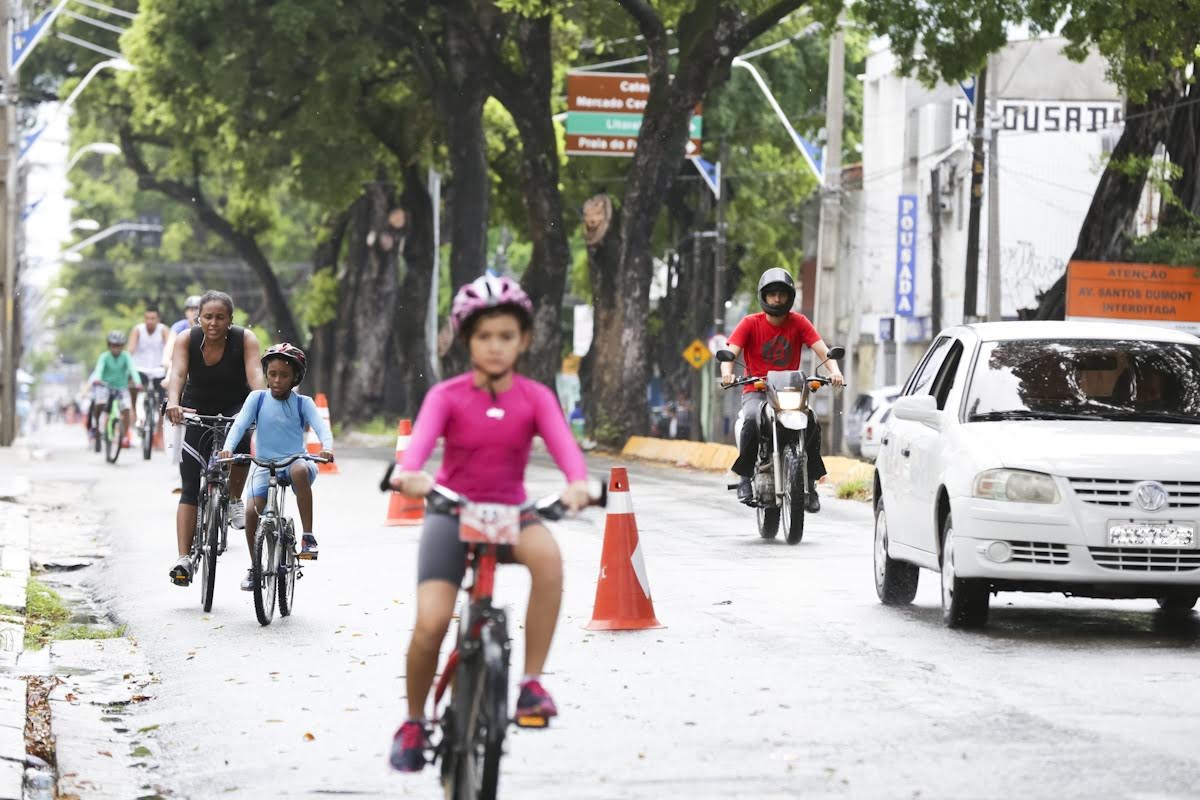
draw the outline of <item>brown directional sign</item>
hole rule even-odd
[[[567,154],[575,155],[630,156],[636,149],[636,143],[651,86],[645,75],[629,73],[603,73],[577,72],[568,74]],[[689,140],[685,146],[685,156],[699,155],[702,127],[701,109],[699,105],[690,123]]]

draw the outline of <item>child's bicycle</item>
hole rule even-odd
[[[201,603],[205,613],[212,610],[218,556],[227,549],[227,533],[229,525],[229,467],[214,457],[218,447],[223,442],[235,418],[219,415],[207,416],[185,411],[183,419],[185,425],[205,429],[202,438],[212,437],[212,451],[202,472],[197,508],[197,522],[190,555],[193,565],[193,574],[199,574],[201,589]]]
[[[265,508],[259,519],[252,556],[252,582],[255,611],[259,623],[264,626],[272,622],[277,600],[281,617],[290,615],[294,607],[295,583],[302,575],[297,552],[293,520],[284,515],[286,488],[290,481],[287,470],[294,461],[305,460],[320,464],[330,460],[303,453],[280,459],[266,459],[245,455],[235,455],[218,463],[235,464],[255,464],[269,472],[269,487]]]
[[[92,428],[96,435],[94,445],[95,451],[100,452],[102,442],[107,463],[116,463],[123,445],[125,433],[122,424],[120,403],[121,391],[107,387],[107,401],[103,404],[95,403],[93,409]]]
[[[451,695],[436,723],[442,734],[434,746],[431,763],[441,762],[441,781],[449,800],[495,800],[503,745],[510,719],[508,702],[510,639],[507,630],[505,611],[492,605],[498,547],[518,542],[522,513],[533,512],[550,521],[562,519],[567,511],[557,494],[520,506],[474,503],[445,487],[435,485],[426,499],[429,511],[460,517],[459,537],[467,546],[468,579],[464,580],[464,591],[468,592],[468,606],[460,612],[458,644],[445,663],[435,687],[433,705],[436,710],[448,687]],[[511,720],[521,727],[546,728],[549,721],[544,716]],[[592,505],[606,506],[608,486],[598,481],[592,496]],[[389,467],[380,488],[387,492],[392,471]]]

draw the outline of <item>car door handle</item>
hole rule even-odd
[[[888,437],[883,437],[881,441],[881,446],[885,446],[887,445],[889,441]]]
[[[902,456],[907,457],[909,457],[911,452],[909,448],[905,448],[901,450],[901,452]]]

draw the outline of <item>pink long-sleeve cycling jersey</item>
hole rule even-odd
[[[509,390],[498,393],[494,401],[489,391],[475,387],[472,372],[436,384],[426,396],[417,418],[412,439],[402,459],[401,470],[419,471],[430,456],[439,437],[444,439],[443,463],[434,480],[474,501],[517,505],[525,502],[524,475],[529,459],[533,436],[540,435],[569,482],[587,478],[583,455],[573,438],[554,394],[546,386],[516,374]]]

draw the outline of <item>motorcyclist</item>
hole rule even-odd
[[[763,272],[758,283],[757,294],[762,312],[745,316],[729,337],[728,348],[736,356],[745,354],[746,374],[764,378],[769,370],[799,370],[802,347],[810,347],[820,361],[828,358],[829,349],[806,316],[791,310],[796,300],[795,284],[790,272],[776,266]],[[737,499],[748,504],[753,501],[752,478],[758,454],[759,421],[766,398],[765,392],[747,383],[743,396],[740,416],[744,419],[739,442],[739,455],[731,470],[740,476]],[[820,429],[810,410],[804,443],[808,462],[807,512],[817,512],[821,508],[814,483],[827,473],[820,452]],[[830,360],[825,363],[833,386],[843,386],[845,381],[835,360]],[[722,384],[727,385],[734,380],[733,365],[731,361],[721,363]]]

